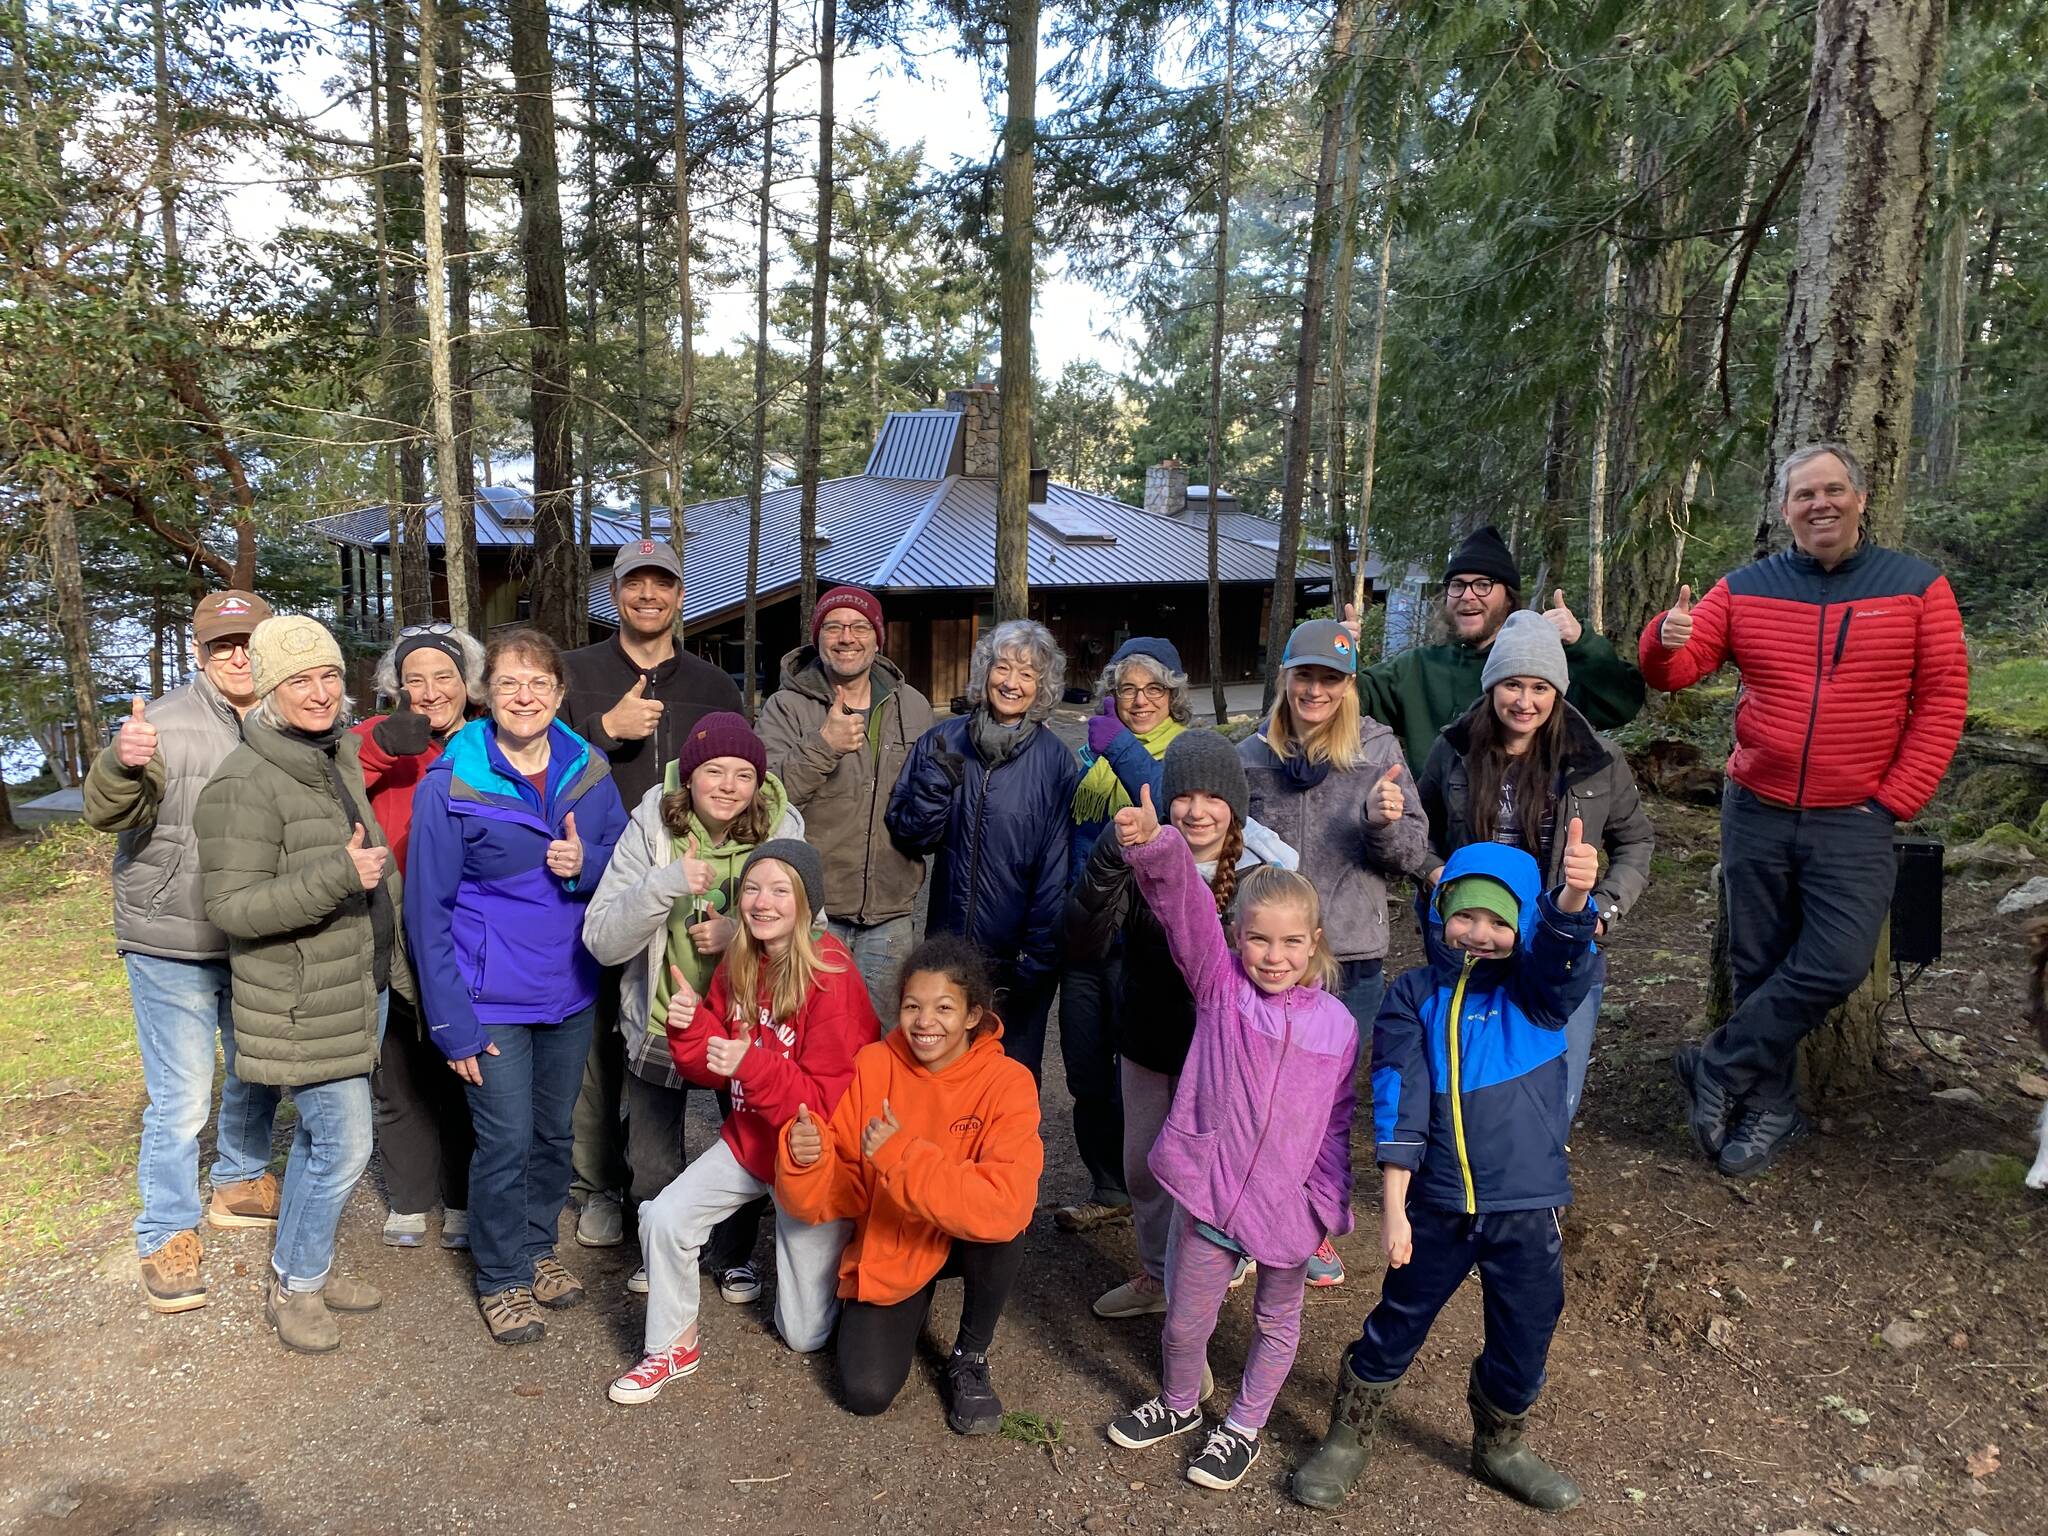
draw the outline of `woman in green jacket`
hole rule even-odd
[[[387,888],[388,852],[365,791],[357,739],[344,729],[347,706],[339,645],[320,624],[301,615],[264,620],[251,637],[249,655],[258,703],[243,722],[244,743],[225,759],[198,799],[195,816],[207,917],[228,937],[238,1073],[248,1081],[289,1088],[298,1120],[284,1180],[264,1314],[286,1347],[311,1354],[334,1350],[341,1339],[332,1313],[373,1311],[382,1299],[373,1285],[333,1273],[338,1219],[370,1156],[371,1136],[370,1072],[377,1059],[381,993],[393,971],[399,929]]]

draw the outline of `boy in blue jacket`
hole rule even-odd
[[[1536,862],[1519,848],[1484,842],[1458,849],[1444,869],[1428,934],[1430,962],[1406,972],[1389,992],[1375,1021],[1372,1080],[1377,1156],[1383,1176],[1382,1243],[1389,1264],[1379,1301],[1343,1362],[1329,1433],[1292,1478],[1293,1497],[1313,1507],[1337,1507],[1364,1474],[1386,1406],[1441,1309],[1476,1266],[1484,1296],[1485,1343],[1468,1377],[1475,1475],[1539,1510],[1563,1511],[1580,1501],[1577,1487],[1524,1444],[1522,1431],[1542,1387],[1549,1345],[1563,1306],[1562,1238],[1556,1211],[1572,1199],[1565,1150],[1565,1024],[1600,970],[1588,897],[1598,877],[1598,856],[1575,817],[1569,824],[1560,890],[1542,893]]]

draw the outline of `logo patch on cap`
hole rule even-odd
[[[638,546],[638,553],[645,555],[652,554],[655,548],[653,541],[649,540],[642,540]]]
[[[228,595],[219,601],[215,609],[216,614],[222,616],[240,616],[252,611],[251,605],[244,599]]]
[[[1348,659],[1352,652],[1352,645],[1348,633],[1340,633],[1333,639],[1332,646],[1333,651],[1338,657]]]

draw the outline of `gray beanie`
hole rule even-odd
[[[741,868],[742,879],[759,861],[774,860],[787,865],[799,878],[814,923],[822,922],[824,914],[824,869],[821,854],[806,842],[792,838],[778,838],[761,843],[748,855]]]
[[[1551,682],[1561,695],[1569,689],[1570,680],[1563,644],[1556,627],[1540,614],[1529,609],[1511,613],[1498,630],[1487,655],[1482,674],[1482,687],[1487,690],[1510,677],[1536,677]]]
[[[1177,736],[1168,747],[1163,760],[1162,803],[1156,808],[1162,817],[1168,816],[1174,799],[1198,791],[1226,801],[1240,829],[1248,818],[1249,788],[1245,770],[1234,746],[1224,736],[1207,729],[1190,729]]]

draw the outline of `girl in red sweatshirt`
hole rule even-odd
[[[760,844],[743,864],[738,897],[741,926],[701,1001],[677,973],[665,1020],[678,1070],[693,1083],[729,1090],[732,1104],[718,1139],[639,1213],[649,1286],[644,1359],[608,1387],[611,1399],[624,1405],[649,1401],[673,1378],[694,1372],[699,1362],[699,1252],[717,1223],[771,1188],[779,1129],[805,1105],[830,1113],[853,1075],[855,1052],[878,1039],[879,1027],[867,990],[847,950],[820,927],[824,869],[818,852],[798,840],[776,839]],[[839,1310],[834,1278],[852,1223],[809,1224],[778,1208],[776,1224],[776,1326],[787,1345],[805,1354],[823,1347]]]
[[[840,1323],[837,1357],[845,1403],[855,1414],[883,1413],[903,1386],[940,1278],[961,1277],[965,1288],[958,1338],[946,1370],[947,1421],[958,1434],[988,1433],[998,1429],[1004,1410],[989,1381],[987,1352],[1022,1258],[1021,1237],[1034,1211],[1043,1163],[1037,1085],[1027,1067],[1005,1057],[986,963],[973,944],[955,934],[929,938],[903,964],[897,1029],[856,1057],[853,1081],[829,1118],[802,1106],[782,1132],[776,1179],[777,1206],[802,1221],[855,1224],[839,1265]]]

